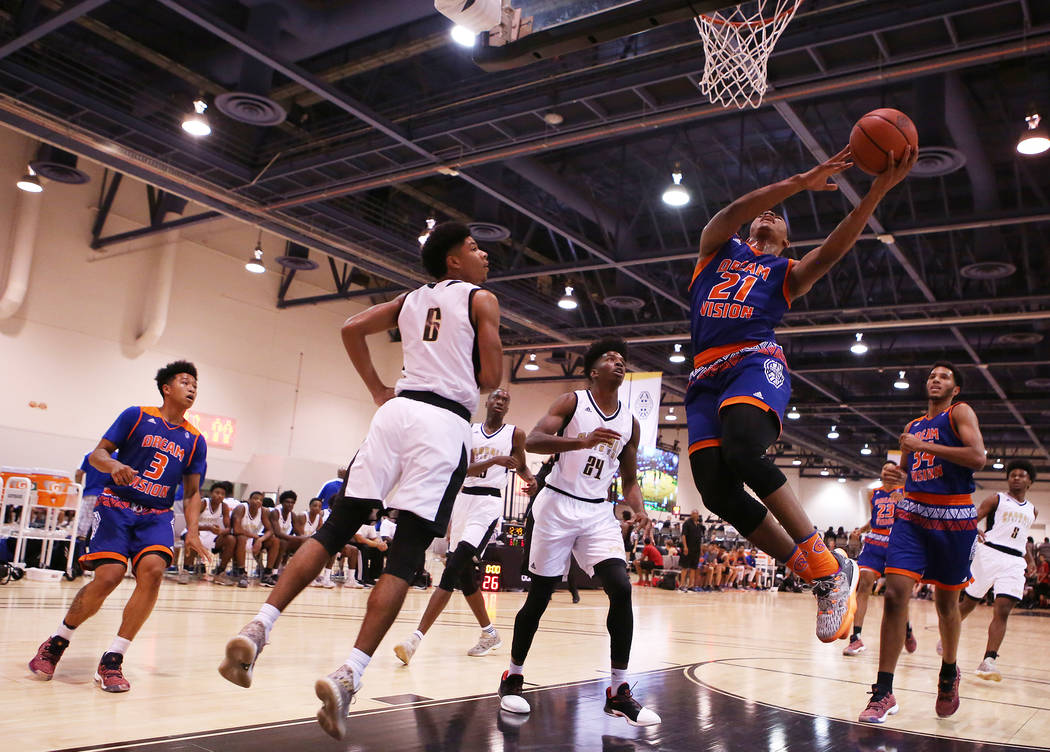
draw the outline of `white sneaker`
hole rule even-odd
[[[418,648],[421,641],[419,637],[414,633],[406,639],[394,647],[394,653],[403,664],[408,665],[411,659]]]
[[[320,586],[326,589],[331,589],[336,587],[335,583],[331,579],[330,575],[325,575],[321,578],[321,582]]]
[[[346,722],[350,705],[361,685],[355,686],[356,680],[352,669],[345,665],[315,682],[315,694],[322,702],[322,707],[317,713],[317,719],[323,730],[335,739],[340,740],[346,735]]]
[[[323,587],[323,578],[320,574],[310,583],[310,587]]]
[[[488,654],[494,650],[502,646],[502,641],[497,631],[490,635],[483,631],[476,645],[467,651],[467,656],[480,657]]]
[[[981,679],[998,682],[1002,679],[1001,674],[997,668],[994,659],[990,658],[984,658],[976,670],[976,675]]]
[[[357,589],[363,589],[364,587],[354,576],[350,576],[345,579],[344,584],[344,588]]]

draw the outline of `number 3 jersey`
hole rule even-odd
[[[395,394],[410,391],[430,392],[461,405],[470,413],[474,413],[479,401],[479,389],[476,378],[479,363],[475,327],[471,319],[471,301],[479,287],[460,280],[444,280],[417,288],[406,295],[397,319],[402,342],[404,362],[402,374],[395,387]]]
[[[136,476],[131,485],[123,486],[111,480],[106,489],[109,493],[125,501],[154,509],[167,509],[173,506],[176,490],[186,474],[204,475],[207,449],[204,437],[187,420],[175,425],[167,423],[161,416],[160,408],[135,406],[125,409],[102,438],[114,443],[119,451],[119,461],[135,470]]]
[[[547,487],[566,496],[586,501],[598,502],[607,500],[608,490],[618,470],[620,463],[619,458],[624,446],[631,440],[633,429],[633,416],[622,402],[618,402],[616,411],[610,415],[606,415],[599,409],[589,390],[579,390],[575,392],[576,406],[572,416],[557,435],[574,438],[602,427],[616,432],[622,437],[611,444],[602,443],[591,448],[559,453],[546,482]]]
[[[512,443],[515,426],[505,423],[491,435],[485,432],[484,422],[471,424],[470,464],[475,464],[500,456],[510,456],[512,451]],[[466,476],[462,488],[484,488],[496,490],[499,496],[506,484],[508,471],[505,467],[495,464],[485,470],[482,476]]]

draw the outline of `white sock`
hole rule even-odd
[[[413,634],[417,639],[421,641],[424,637],[424,633],[417,629],[413,633]]]
[[[482,627],[482,631],[486,634],[490,636],[496,636],[496,630],[493,624],[490,623],[489,625]]]
[[[323,569],[323,578],[326,580],[330,579],[332,574],[332,569],[327,567]]]
[[[254,620],[261,622],[264,626],[267,640],[272,629],[281,613],[277,608],[269,604],[264,604],[256,616]]]
[[[353,669],[355,685],[355,691],[360,685],[363,674],[372,657],[355,647],[350,656],[343,664]]]
[[[116,636],[112,642],[107,652],[117,653],[121,655],[124,655],[131,643],[131,640]]]
[[[511,660],[509,668],[509,674],[514,674],[523,675],[523,666],[516,664]]]
[[[67,640],[71,640],[76,627],[69,627],[63,620],[53,636],[61,637]]]
[[[611,668],[611,674],[610,685],[611,691],[615,694],[621,685],[627,682],[627,669],[621,669]]]

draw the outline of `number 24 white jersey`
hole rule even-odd
[[[598,428],[610,429],[620,434],[621,438],[610,444],[603,443],[589,449],[575,450],[558,454],[553,468],[547,479],[546,485],[554,490],[575,498],[591,501],[606,501],[609,488],[619,468],[619,458],[624,446],[631,440],[633,429],[633,416],[622,402],[618,402],[616,412],[606,416],[598,407],[589,390],[579,390],[575,392],[577,408],[559,436],[576,437],[593,431]]]

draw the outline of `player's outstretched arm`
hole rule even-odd
[[[788,288],[792,299],[802,296],[822,277],[853,247],[878,204],[887,193],[909,173],[919,154],[908,146],[902,156],[893,162],[893,167],[875,178],[871,187],[858,206],[838,225],[821,245],[806,254],[792,269],[788,278]],[[894,160],[892,152],[889,159]]]
[[[740,197],[714,215],[702,231],[700,246],[701,259],[717,252],[739,229],[741,225],[803,190],[826,191],[837,190],[837,185],[829,180],[833,176],[852,166],[848,147],[825,162],[808,171],[758,189]]]
[[[498,300],[492,293],[485,290],[477,290],[473,296],[471,316],[476,328],[480,367],[477,377],[479,387],[483,390],[490,390],[498,388],[502,381],[502,363],[503,351],[499,333],[500,315]]]
[[[647,515],[644,509],[643,499],[637,479],[637,453],[640,435],[640,428],[637,419],[633,419],[632,437],[624,447],[619,457],[620,463],[619,472],[621,477],[624,501],[634,513],[634,520],[645,524],[648,520]]]
[[[384,384],[375,369],[366,340],[367,336],[395,328],[405,295],[403,294],[391,301],[373,306],[366,310],[349,318],[344,324],[341,330],[342,341],[354,367],[364,382],[377,405],[381,405],[393,397],[393,389]]]

